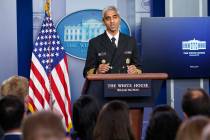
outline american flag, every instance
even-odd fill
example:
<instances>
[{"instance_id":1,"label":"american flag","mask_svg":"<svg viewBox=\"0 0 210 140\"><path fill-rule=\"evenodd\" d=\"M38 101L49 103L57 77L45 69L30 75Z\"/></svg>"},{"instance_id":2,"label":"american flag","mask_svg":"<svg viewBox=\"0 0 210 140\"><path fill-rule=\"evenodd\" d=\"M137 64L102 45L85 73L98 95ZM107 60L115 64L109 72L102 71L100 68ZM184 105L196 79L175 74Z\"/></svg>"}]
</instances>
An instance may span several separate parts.
<instances>
[{"instance_id":1,"label":"american flag","mask_svg":"<svg viewBox=\"0 0 210 140\"><path fill-rule=\"evenodd\" d=\"M32 54L32 58L30 74L29 89L28 107L31 112L46 110L51 110L55 111L62 116L62 120L66 127L68 132L72 126L71 119L71 107L70 88L68 70L67 57L65 53L64 49L60 42L59 37L54 26L51 18L46 14L40 31L35 43Z\"/></svg>"}]
</instances>

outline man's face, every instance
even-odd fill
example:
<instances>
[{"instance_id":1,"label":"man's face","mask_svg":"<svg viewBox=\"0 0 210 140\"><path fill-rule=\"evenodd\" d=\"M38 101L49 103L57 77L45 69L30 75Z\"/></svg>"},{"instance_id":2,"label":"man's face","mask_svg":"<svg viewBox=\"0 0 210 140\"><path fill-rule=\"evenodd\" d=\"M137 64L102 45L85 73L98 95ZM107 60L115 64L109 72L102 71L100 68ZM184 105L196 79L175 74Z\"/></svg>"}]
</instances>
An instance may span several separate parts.
<instances>
[{"instance_id":1,"label":"man's face","mask_svg":"<svg viewBox=\"0 0 210 140\"><path fill-rule=\"evenodd\" d=\"M117 33L119 29L120 19L120 18L116 11L110 10L108 10L105 14L103 20L104 23L108 32L111 32L109 33L113 34Z\"/></svg>"}]
</instances>

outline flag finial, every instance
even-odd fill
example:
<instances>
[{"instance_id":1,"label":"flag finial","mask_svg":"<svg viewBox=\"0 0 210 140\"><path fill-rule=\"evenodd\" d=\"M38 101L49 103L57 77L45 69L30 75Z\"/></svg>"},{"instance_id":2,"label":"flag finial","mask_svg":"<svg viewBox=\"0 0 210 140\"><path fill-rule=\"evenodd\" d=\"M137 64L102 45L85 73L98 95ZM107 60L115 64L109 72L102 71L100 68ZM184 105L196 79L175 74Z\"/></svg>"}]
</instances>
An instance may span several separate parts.
<instances>
[{"instance_id":1,"label":"flag finial","mask_svg":"<svg viewBox=\"0 0 210 140\"><path fill-rule=\"evenodd\" d=\"M46 0L46 1L44 8L45 12L49 17L50 15L50 2L51 4L50 0Z\"/></svg>"}]
</instances>

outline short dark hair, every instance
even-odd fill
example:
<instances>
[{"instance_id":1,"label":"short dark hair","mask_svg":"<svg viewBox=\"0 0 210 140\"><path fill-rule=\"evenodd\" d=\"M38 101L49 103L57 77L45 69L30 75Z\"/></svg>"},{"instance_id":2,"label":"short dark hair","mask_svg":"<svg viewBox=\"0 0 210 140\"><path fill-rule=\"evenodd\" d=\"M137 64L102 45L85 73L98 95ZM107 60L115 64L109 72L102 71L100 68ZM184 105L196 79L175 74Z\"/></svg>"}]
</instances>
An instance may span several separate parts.
<instances>
[{"instance_id":1,"label":"short dark hair","mask_svg":"<svg viewBox=\"0 0 210 140\"><path fill-rule=\"evenodd\" d=\"M191 89L187 89L187 90L183 97L182 102L182 108L183 112L185 112L188 117L191 117L197 115L203 115L209 117L210 115L210 99L208 94L203 89L199 88L189 88Z\"/></svg>"},{"instance_id":2,"label":"short dark hair","mask_svg":"<svg viewBox=\"0 0 210 140\"><path fill-rule=\"evenodd\" d=\"M12 129L20 128L22 120L23 120L24 112L24 104L18 97L11 95L10 95L3 97L0 101L0 125L1 125L3 130L7 132L8 131Z\"/></svg>"},{"instance_id":3,"label":"short dark hair","mask_svg":"<svg viewBox=\"0 0 210 140\"><path fill-rule=\"evenodd\" d=\"M178 116L174 109L167 105L160 105L162 106L157 106L153 111L151 115L151 116L148 127L147 128L146 133L145 140L166 140L164 139L170 140L174 140L176 136L176 133L181 123L181 119Z\"/></svg>"},{"instance_id":4,"label":"short dark hair","mask_svg":"<svg viewBox=\"0 0 210 140\"><path fill-rule=\"evenodd\" d=\"M103 106L103 107L99 114L96 125L94 131L94 139L97 140L134 140L134 136L132 131L129 116L129 112L128 105L124 102L116 100L112 100L114 101L109 102Z\"/></svg>"},{"instance_id":5,"label":"short dark hair","mask_svg":"<svg viewBox=\"0 0 210 140\"><path fill-rule=\"evenodd\" d=\"M76 132L76 134L74 134L73 133L72 138L78 137L82 140L92 140L93 138L93 132L97 119L97 117L99 113L99 106L95 98L89 95L83 95L77 100L76 101L73 106L73 123L74 129Z\"/></svg>"}]
</instances>

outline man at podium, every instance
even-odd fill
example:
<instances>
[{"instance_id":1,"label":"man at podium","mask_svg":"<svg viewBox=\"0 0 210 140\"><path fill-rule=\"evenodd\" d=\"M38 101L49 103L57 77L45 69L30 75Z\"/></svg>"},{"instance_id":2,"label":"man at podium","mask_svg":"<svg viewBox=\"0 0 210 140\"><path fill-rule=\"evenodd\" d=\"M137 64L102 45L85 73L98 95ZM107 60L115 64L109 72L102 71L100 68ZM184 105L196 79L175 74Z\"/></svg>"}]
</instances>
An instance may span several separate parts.
<instances>
[{"instance_id":1,"label":"man at podium","mask_svg":"<svg viewBox=\"0 0 210 140\"><path fill-rule=\"evenodd\" d=\"M89 43L87 57L83 73L84 77L85 77L90 74L95 74L116 73L140 74L142 72L140 68L140 61L138 48L137 48L135 39L120 32L119 29L120 21L120 17L119 12L117 8L113 6L107 6L102 12L102 18L103 22L106 27L106 31L102 34L90 40Z\"/></svg>"}]
</instances>

